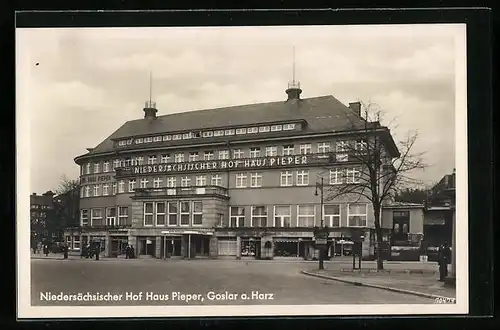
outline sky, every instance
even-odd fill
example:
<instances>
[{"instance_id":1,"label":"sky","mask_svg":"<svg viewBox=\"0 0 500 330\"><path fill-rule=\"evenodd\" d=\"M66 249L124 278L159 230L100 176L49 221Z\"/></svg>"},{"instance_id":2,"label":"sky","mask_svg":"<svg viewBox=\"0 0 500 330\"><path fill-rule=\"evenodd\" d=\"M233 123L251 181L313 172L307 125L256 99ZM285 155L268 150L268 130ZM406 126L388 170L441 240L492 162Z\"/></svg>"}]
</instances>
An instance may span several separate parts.
<instances>
[{"instance_id":1,"label":"sky","mask_svg":"<svg viewBox=\"0 0 500 330\"><path fill-rule=\"evenodd\" d=\"M420 133L413 151L425 152L424 160L428 165L425 171L414 173L414 177L429 185L438 181L455 168L455 121L456 45L457 25L381 25L377 26L339 26L182 28L16 29L16 76L17 92L16 111L29 121L20 135L29 136L28 149L20 151L29 154L30 174L30 191L38 193L57 189L63 175L71 179L78 179L79 170L73 159L96 146L126 121L142 118L144 102L150 98L150 72L152 72L152 99L157 102L158 115L225 106L286 100L285 90L292 77L294 47L296 80L301 81L302 98L332 95L345 104L357 101L376 104L382 110L396 141L403 139L408 132L416 130Z\"/></svg>"}]
</instances>

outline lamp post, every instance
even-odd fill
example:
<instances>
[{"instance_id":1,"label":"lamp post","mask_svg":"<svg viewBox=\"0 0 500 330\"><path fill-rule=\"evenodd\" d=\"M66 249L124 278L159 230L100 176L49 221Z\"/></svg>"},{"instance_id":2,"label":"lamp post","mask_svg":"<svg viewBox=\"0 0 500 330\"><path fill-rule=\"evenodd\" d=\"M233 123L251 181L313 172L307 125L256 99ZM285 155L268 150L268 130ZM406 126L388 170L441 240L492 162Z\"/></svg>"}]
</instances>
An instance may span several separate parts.
<instances>
[{"instance_id":1,"label":"lamp post","mask_svg":"<svg viewBox=\"0 0 500 330\"><path fill-rule=\"evenodd\" d=\"M323 209L324 201L324 179L322 176L321 179L320 183L316 182L315 196L318 196L318 190L320 191L319 195L320 195L320 228L320 232L324 235L323 231L324 229ZM326 246L326 242L321 242L321 244L318 244L318 237L316 237L316 241L318 246L319 254L319 269L322 270L324 269L324 264L323 260L324 248ZM321 237L322 240L326 240L322 235Z\"/></svg>"}]
</instances>

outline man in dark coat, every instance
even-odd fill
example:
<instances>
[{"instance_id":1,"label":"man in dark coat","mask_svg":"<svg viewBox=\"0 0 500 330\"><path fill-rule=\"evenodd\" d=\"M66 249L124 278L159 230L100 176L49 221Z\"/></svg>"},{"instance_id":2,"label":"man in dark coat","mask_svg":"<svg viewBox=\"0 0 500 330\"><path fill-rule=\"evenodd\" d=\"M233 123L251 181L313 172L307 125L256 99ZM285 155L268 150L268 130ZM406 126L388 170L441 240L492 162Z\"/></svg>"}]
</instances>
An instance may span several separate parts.
<instances>
[{"instance_id":1,"label":"man in dark coat","mask_svg":"<svg viewBox=\"0 0 500 330\"><path fill-rule=\"evenodd\" d=\"M64 259L68 259L68 256L69 248L67 244L65 244L64 243L63 248Z\"/></svg>"},{"instance_id":2,"label":"man in dark coat","mask_svg":"<svg viewBox=\"0 0 500 330\"><path fill-rule=\"evenodd\" d=\"M439 267L440 278L439 281L444 281L444 280L448 274L448 264L450 263L451 255L451 251L446 241L439 249L438 259Z\"/></svg>"}]
</instances>

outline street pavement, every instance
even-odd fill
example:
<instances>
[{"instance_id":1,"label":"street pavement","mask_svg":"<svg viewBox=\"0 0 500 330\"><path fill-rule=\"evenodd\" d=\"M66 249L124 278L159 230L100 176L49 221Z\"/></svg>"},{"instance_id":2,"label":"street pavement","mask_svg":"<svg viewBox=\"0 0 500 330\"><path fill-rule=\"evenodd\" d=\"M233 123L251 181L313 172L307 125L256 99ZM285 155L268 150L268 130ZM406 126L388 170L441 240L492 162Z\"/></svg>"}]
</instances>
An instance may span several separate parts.
<instances>
[{"instance_id":1,"label":"street pavement","mask_svg":"<svg viewBox=\"0 0 500 330\"><path fill-rule=\"evenodd\" d=\"M433 304L433 299L387 291L375 288L361 287L329 280L312 277L302 274L301 270L315 268L314 264L310 262L251 261L239 260L180 260L106 259L96 260L71 257L69 259L31 258L31 297L32 305L43 306L57 305L61 306L90 305L243 305L293 305L330 304ZM98 293L115 295L116 301L75 301L80 293L90 299ZM66 298L74 301L48 300L54 293L56 299L60 293L67 294ZM346 264L329 262L326 267L346 267Z\"/></svg>"}]
</instances>

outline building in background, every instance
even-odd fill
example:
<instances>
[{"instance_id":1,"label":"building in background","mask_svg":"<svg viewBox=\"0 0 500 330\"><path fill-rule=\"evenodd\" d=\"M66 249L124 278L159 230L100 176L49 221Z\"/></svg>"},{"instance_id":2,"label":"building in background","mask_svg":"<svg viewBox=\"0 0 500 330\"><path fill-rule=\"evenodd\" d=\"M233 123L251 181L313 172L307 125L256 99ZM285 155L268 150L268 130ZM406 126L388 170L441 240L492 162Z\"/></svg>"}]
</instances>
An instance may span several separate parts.
<instances>
[{"instance_id":1,"label":"building in background","mask_svg":"<svg viewBox=\"0 0 500 330\"><path fill-rule=\"evenodd\" d=\"M57 234L54 229L54 207L53 198L54 194L52 191L48 191L41 195L34 193L30 194L30 218L31 240L31 245L32 249L38 242L52 242Z\"/></svg>"},{"instance_id":2,"label":"building in background","mask_svg":"<svg viewBox=\"0 0 500 330\"><path fill-rule=\"evenodd\" d=\"M315 194L316 184L322 177L326 185L356 185L360 179L360 165L354 161L351 152L363 153L366 147L365 129L368 125L384 145L387 154L396 158L399 153L388 129L377 122L366 122L361 116L361 105L357 101L346 106L331 95L302 99L300 85L294 81L286 89L287 99L281 101L188 112L158 116L155 102L146 102L143 119L129 121L94 148L74 159L81 169L80 229L66 231L67 240L86 244L91 241L100 241L103 252L109 256L118 256L127 244L132 245L139 257L284 258L314 258L316 253L313 237L314 227L321 225L321 214L330 232L328 255L347 254L355 236L363 236L363 252L365 257L372 255L375 240L372 204L358 195L347 196L328 202L321 208L321 201Z\"/></svg>"},{"instance_id":3,"label":"building in background","mask_svg":"<svg viewBox=\"0 0 500 330\"><path fill-rule=\"evenodd\" d=\"M79 250L80 248L79 235L67 235L65 240L65 231L71 232L72 230L79 231L80 223L80 210L79 206L80 198L80 187L74 187L63 193L54 196L53 201L55 215L56 219L55 228L57 235L57 240L61 242L65 242L70 250Z\"/></svg>"}]
</instances>

